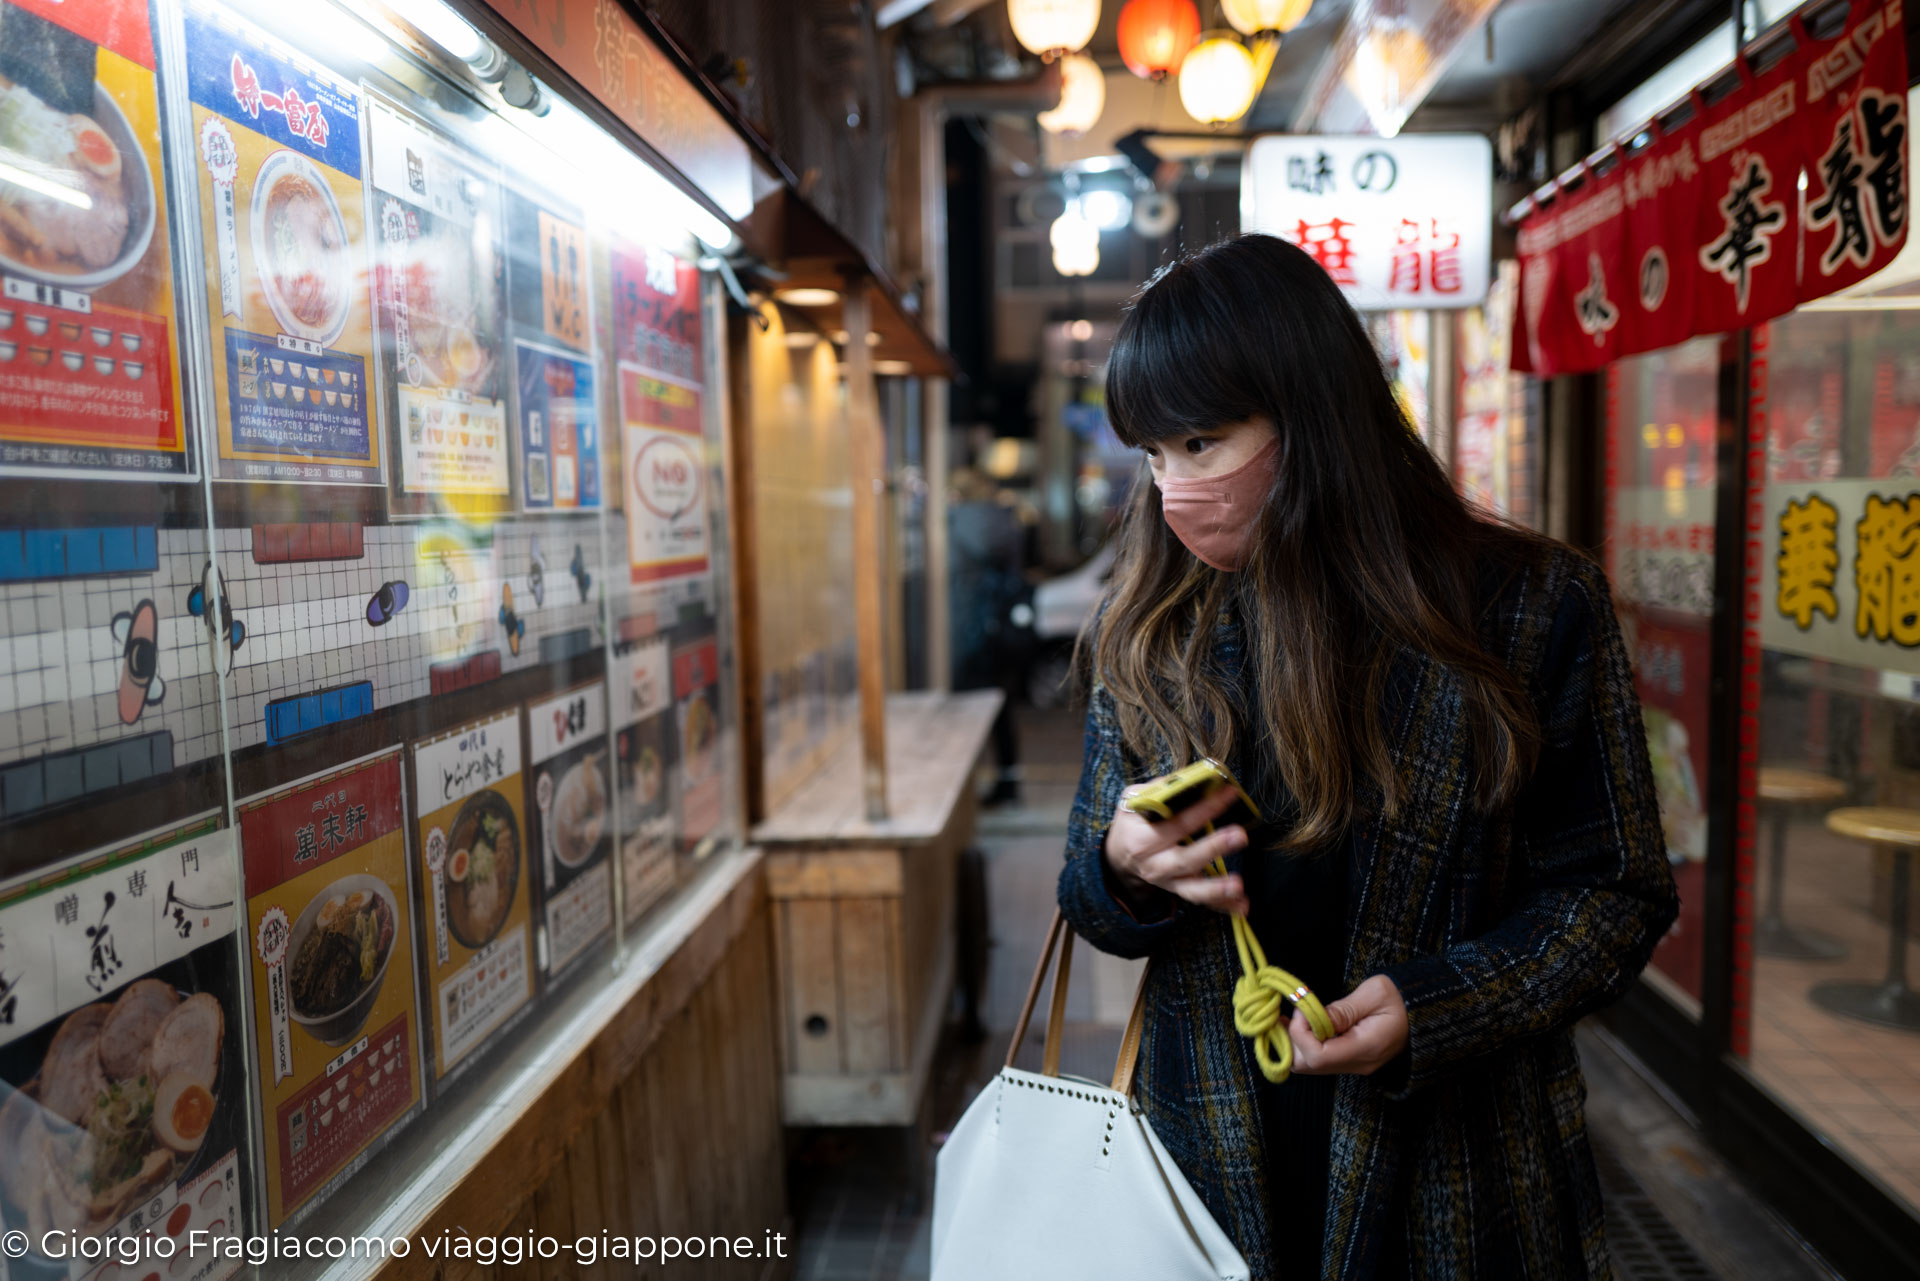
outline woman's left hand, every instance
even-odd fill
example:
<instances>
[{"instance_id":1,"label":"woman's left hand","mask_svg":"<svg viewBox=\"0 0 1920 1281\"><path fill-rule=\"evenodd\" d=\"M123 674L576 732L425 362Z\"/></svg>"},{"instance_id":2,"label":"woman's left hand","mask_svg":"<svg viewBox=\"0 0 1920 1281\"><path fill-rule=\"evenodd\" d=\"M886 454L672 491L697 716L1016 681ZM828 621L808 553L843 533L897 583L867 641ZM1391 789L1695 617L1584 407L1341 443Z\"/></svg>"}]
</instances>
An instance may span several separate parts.
<instances>
[{"instance_id":1,"label":"woman's left hand","mask_svg":"<svg viewBox=\"0 0 1920 1281\"><path fill-rule=\"evenodd\" d=\"M1375 975L1362 982L1351 994L1326 1006L1336 1035L1323 1043L1316 1038L1305 1015L1295 1010L1289 1029L1294 1047L1293 1072L1303 1074L1370 1074L1385 1066L1407 1046L1409 1035L1408 1013L1397 986L1385 975Z\"/></svg>"}]
</instances>

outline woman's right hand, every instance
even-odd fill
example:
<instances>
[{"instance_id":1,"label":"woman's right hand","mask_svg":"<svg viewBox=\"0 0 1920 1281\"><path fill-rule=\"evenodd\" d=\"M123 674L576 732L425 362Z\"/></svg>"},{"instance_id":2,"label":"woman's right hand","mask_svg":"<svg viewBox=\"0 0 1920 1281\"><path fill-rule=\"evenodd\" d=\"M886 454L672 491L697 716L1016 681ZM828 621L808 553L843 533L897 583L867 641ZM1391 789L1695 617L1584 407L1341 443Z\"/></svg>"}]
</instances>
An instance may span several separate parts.
<instances>
[{"instance_id":1,"label":"woman's right hand","mask_svg":"<svg viewBox=\"0 0 1920 1281\"><path fill-rule=\"evenodd\" d=\"M1157 888L1192 903L1222 912L1244 914L1249 909L1243 882L1237 873L1218 878L1207 873L1208 864L1245 846L1248 833L1238 824L1227 826L1183 846L1180 842L1203 829L1233 803L1234 793L1226 786L1171 818L1155 822L1126 808L1125 800L1145 789L1145 784L1126 787L1106 833L1104 855L1130 906L1144 906Z\"/></svg>"}]
</instances>

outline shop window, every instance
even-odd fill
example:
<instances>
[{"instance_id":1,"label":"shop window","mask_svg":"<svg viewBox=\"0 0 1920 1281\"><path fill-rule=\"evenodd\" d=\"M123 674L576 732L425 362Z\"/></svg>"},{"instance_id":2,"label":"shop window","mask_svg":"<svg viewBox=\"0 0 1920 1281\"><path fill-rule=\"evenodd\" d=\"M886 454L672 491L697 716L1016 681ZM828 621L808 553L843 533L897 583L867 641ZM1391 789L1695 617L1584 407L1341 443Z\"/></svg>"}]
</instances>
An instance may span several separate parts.
<instances>
[{"instance_id":1,"label":"shop window","mask_svg":"<svg viewBox=\"0 0 1920 1281\"><path fill-rule=\"evenodd\" d=\"M1751 946L1736 949L1734 1048L1759 1083L1894 1195L1920 1208L1920 1000L1908 986L1920 969L1911 863L1920 855L1920 481L1920 310L1913 309L1920 253L1909 249L1864 285L1808 306L1753 333L1749 445L1764 465L1764 483L1748 510L1764 534L1757 561L1749 566L1749 647L1758 651L1757 707L1749 707L1744 755L1757 766L1742 792L1757 803L1750 850L1740 859Z\"/></svg>"},{"instance_id":2,"label":"shop window","mask_svg":"<svg viewBox=\"0 0 1920 1281\"><path fill-rule=\"evenodd\" d=\"M1605 372L1608 476L1606 562L1619 615L1633 655L1667 848L1682 903L1678 918L1655 952L1648 979L1696 1020L1702 996L1708 818L1706 802L1715 502L1717 476L1715 434L1723 340L1705 337L1663 351L1615 362Z\"/></svg>"}]
</instances>

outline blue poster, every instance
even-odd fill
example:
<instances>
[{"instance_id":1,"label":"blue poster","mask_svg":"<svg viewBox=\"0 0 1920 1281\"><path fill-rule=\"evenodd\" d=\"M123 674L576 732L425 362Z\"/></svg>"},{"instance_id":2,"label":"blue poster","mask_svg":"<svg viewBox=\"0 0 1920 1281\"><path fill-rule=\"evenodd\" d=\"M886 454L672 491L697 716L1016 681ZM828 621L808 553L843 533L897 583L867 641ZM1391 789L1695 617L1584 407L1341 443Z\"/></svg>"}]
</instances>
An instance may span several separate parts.
<instances>
[{"instance_id":1,"label":"blue poster","mask_svg":"<svg viewBox=\"0 0 1920 1281\"><path fill-rule=\"evenodd\" d=\"M531 510L591 510L601 506L599 435L592 363L560 350L521 341L515 343L518 375L524 509Z\"/></svg>"}]
</instances>

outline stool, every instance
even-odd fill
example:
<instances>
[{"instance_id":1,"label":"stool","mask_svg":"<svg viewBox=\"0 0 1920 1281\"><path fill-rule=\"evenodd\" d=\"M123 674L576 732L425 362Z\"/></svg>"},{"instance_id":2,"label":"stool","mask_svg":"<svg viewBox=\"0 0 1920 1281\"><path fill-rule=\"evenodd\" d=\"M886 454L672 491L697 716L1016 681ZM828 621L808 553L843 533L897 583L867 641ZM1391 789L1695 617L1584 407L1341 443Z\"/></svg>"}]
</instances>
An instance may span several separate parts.
<instances>
[{"instance_id":1,"label":"stool","mask_svg":"<svg viewBox=\"0 0 1920 1281\"><path fill-rule=\"evenodd\" d=\"M1843 781L1806 770L1763 766L1758 773L1758 798L1771 809L1772 845L1764 911L1754 930L1754 951L1763 955L1800 960L1831 960L1844 956L1848 950L1844 942L1814 931L1797 929L1786 922L1783 911L1787 829L1790 807L1797 805L1839 802L1849 790Z\"/></svg>"},{"instance_id":2,"label":"stool","mask_svg":"<svg viewBox=\"0 0 1920 1281\"><path fill-rule=\"evenodd\" d=\"M1889 956L1887 976L1880 982L1827 982L1816 985L1809 994L1816 1005L1837 1014L1900 1029L1920 1031L1920 996L1907 983L1907 954L1912 854L1920 842L1920 811L1881 807L1835 809L1826 815L1826 826L1838 834L1888 847L1892 858Z\"/></svg>"}]
</instances>

